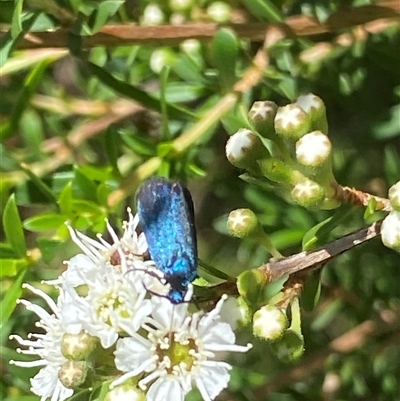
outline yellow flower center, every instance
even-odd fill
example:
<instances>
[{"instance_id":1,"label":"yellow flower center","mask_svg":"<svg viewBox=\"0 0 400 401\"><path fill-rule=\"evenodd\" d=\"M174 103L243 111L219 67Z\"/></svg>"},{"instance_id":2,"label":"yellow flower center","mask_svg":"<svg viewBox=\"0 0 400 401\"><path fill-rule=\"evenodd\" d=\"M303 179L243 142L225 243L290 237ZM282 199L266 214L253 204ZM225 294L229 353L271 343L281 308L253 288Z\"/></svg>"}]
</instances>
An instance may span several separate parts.
<instances>
[{"instance_id":1,"label":"yellow flower center","mask_svg":"<svg viewBox=\"0 0 400 401\"><path fill-rule=\"evenodd\" d=\"M170 333L169 338L165 337L166 343L169 343L169 347L166 349L160 346L158 347L157 352L160 361L164 361L164 358L168 358L171 362L171 366L167 370L170 375L173 371L173 367L184 364L187 371L191 370L194 361L194 357L190 354L190 350L196 348L195 343L193 339L189 339L187 343L183 344L179 342L174 340L174 333Z\"/></svg>"}]
</instances>

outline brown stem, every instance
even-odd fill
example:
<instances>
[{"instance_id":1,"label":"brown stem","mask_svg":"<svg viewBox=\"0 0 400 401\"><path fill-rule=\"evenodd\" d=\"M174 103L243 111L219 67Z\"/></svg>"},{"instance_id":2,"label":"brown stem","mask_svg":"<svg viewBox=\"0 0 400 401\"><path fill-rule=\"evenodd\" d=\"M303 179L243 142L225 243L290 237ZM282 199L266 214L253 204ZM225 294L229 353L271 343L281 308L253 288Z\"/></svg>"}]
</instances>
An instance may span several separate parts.
<instances>
[{"instance_id":1,"label":"brown stem","mask_svg":"<svg viewBox=\"0 0 400 401\"><path fill-rule=\"evenodd\" d=\"M344 203L355 205L361 205L366 207L371 200L375 200L376 204L374 208L376 210L388 211L389 212L393 209L388 199L377 196L352 188L345 186L338 185L336 182L331 185L335 192L334 198Z\"/></svg>"},{"instance_id":2,"label":"brown stem","mask_svg":"<svg viewBox=\"0 0 400 401\"><path fill-rule=\"evenodd\" d=\"M106 25L96 34L82 38L82 47L86 49L100 46L117 46L139 44L164 45L173 45L187 39L198 39L204 41L211 40L221 27L228 27L234 31L239 38L255 41L263 41L265 36L269 36L270 31L279 29L285 37L308 37L336 31L368 23L375 20L385 20L389 22L396 19L400 10L400 3L396 0L381 2L377 5L349 8L333 13L326 23L321 23L311 17L300 15L289 17L283 23L277 24L255 23L233 24L197 23L178 26L168 25L158 26L116 25ZM20 49L55 47L53 48L67 47L68 40L71 33L69 28L62 28L51 32L28 32L19 45Z\"/></svg>"},{"instance_id":3,"label":"brown stem","mask_svg":"<svg viewBox=\"0 0 400 401\"><path fill-rule=\"evenodd\" d=\"M382 221L378 221L366 228L363 228L329 243L317 250L309 252L305 251L277 260L266 263L258 268L266 277L270 281L274 281L286 275L290 275L308 269L321 267L329 260L354 247L372 239L379 235Z\"/></svg>"}]
</instances>

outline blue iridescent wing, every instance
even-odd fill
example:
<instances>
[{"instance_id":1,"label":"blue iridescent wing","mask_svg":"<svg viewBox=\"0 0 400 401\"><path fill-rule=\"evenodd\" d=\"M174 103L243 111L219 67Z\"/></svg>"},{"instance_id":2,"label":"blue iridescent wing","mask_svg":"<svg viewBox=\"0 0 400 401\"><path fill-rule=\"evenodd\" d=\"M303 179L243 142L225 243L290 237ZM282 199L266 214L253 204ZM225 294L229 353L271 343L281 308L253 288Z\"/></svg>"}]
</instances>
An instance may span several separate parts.
<instances>
[{"instance_id":1,"label":"blue iridescent wing","mask_svg":"<svg viewBox=\"0 0 400 401\"><path fill-rule=\"evenodd\" d=\"M151 257L159 268L164 274L166 281L170 284L171 288L168 298L174 303L183 302L188 286L197 276L197 245L195 228L193 203L190 194L186 188L178 182L172 182L162 177L153 177L143 183L137 194L137 209L141 225L146 237Z\"/></svg>"}]
</instances>

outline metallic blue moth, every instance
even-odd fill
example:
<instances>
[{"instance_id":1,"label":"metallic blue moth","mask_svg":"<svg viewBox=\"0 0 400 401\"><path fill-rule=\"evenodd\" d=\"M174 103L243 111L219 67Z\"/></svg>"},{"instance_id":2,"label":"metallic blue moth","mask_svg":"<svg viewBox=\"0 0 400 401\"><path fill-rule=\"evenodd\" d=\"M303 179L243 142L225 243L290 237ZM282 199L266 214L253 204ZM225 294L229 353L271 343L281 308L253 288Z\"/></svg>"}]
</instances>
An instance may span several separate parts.
<instances>
[{"instance_id":1,"label":"metallic blue moth","mask_svg":"<svg viewBox=\"0 0 400 401\"><path fill-rule=\"evenodd\" d=\"M166 297L174 304L183 303L189 285L197 276L197 244L194 220L194 208L190 193L180 182L172 182L162 177L152 177L144 182L138 190L136 198L137 211L139 215L139 220L147 241L150 255L159 269L163 272L165 280L170 285L170 289Z\"/></svg>"}]
</instances>

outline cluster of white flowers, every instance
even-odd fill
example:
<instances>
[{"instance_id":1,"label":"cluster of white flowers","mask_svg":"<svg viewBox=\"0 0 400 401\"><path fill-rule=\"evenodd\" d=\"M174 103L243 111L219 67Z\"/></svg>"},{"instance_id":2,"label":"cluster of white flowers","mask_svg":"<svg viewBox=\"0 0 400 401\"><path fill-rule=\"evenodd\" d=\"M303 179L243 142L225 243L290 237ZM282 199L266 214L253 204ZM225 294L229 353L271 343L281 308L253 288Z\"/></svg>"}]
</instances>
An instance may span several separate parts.
<instances>
[{"instance_id":1,"label":"cluster of white flowers","mask_svg":"<svg viewBox=\"0 0 400 401\"><path fill-rule=\"evenodd\" d=\"M39 316L37 326L44 330L44 334L30 333L28 339L15 335L11 335L23 348L17 351L26 355L34 355L39 358L33 362L11 361L18 366L25 367L42 366L38 374L31 379L32 392L40 396L41 400L62 401L71 396L77 388L98 386L93 377L100 378L103 371L104 381L112 379L106 400L119 400L127 396L131 399L152 401L169 400L184 400L185 395L196 385L205 400L212 400L228 385L230 365L216 359L221 351L245 352L252 347L235 345L235 337L232 327L222 319L220 312L226 298L224 295L211 312L198 311L191 313L189 303L174 305L164 296L170 290L151 260L143 260L147 245L144 234L137 235L138 216L134 217L128 209L129 221L124 223L124 233L120 239L109 224L108 231L113 243L108 243L100 235L96 241L69 228L72 238L84 253L77 255L67 262L67 269L58 279L46 283L57 287L59 294L56 303L46 293L27 284L23 286L44 299L51 310L50 314L42 307L25 300L18 301Z\"/></svg>"}]
</instances>

